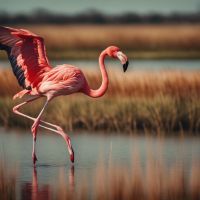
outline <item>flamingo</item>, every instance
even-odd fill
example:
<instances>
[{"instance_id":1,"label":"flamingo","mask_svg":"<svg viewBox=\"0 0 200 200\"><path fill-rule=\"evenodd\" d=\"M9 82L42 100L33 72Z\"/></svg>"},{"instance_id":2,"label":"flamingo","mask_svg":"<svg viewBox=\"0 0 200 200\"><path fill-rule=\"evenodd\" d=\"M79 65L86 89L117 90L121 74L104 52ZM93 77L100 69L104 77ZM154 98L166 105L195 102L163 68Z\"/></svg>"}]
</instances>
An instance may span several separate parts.
<instances>
[{"instance_id":1,"label":"flamingo","mask_svg":"<svg viewBox=\"0 0 200 200\"><path fill-rule=\"evenodd\" d=\"M61 95L68 95L79 92L91 97L96 98L103 96L107 90L109 81L107 72L105 67L104 60L106 56L119 59L122 63L124 72L128 69L128 57L116 46L110 46L101 52L99 58L99 62L102 79L101 85L98 89L94 90L90 88L86 79L82 71L77 67L67 64L59 65L53 68L50 64L47 57L43 38L27 30L0 26L0 50L3 50L7 52L8 58L12 67L13 72L17 79L19 84L23 89L12 97L13 99L20 98L27 94L28 99L21 103L13 107L13 112L16 114L29 119L33 121L33 124L31 128L33 138L32 155L34 166L37 160L35 149L37 134L39 126L43 128L59 134L65 140L70 157L71 162L74 163L74 150L73 150L70 138L63 130L60 126L44 121L41 118L44 111L50 101L54 98ZM40 112L36 118L23 113L19 109L23 106L41 97L46 97L46 100Z\"/></svg>"}]
</instances>

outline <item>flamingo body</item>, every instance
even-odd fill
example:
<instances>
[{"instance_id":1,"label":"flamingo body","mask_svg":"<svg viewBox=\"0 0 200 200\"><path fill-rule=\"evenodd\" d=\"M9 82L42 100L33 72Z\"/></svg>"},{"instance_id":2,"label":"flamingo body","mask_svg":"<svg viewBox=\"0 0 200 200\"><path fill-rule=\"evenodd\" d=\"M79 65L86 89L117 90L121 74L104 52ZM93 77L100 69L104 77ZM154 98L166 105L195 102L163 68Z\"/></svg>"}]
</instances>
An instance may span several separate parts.
<instances>
[{"instance_id":1,"label":"flamingo body","mask_svg":"<svg viewBox=\"0 0 200 200\"><path fill-rule=\"evenodd\" d=\"M44 95L51 99L54 97L61 95L68 95L73 93L78 92L82 89L86 82L84 76L82 72L79 68L69 65L63 64L65 65L60 65L56 67L45 73L44 77L43 77L42 81L37 90L39 94Z\"/></svg>"},{"instance_id":2,"label":"flamingo body","mask_svg":"<svg viewBox=\"0 0 200 200\"><path fill-rule=\"evenodd\" d=\"M13 96L13 99L22 97L26 94L31 98L14 107L13 112L34 121L34 122L31 128L33 137L33 146L32 157L34 165L37 159L35 152L35 145L38 127L38 126L54 132L62 136L66 143L70 156L71 161L74 162L74 153L69 136L64 132L62 128L54 124L41 120L42 115L50 100L51 100L55 97L62 95L69 95L74 93L81 92L91 97L96 98L104 95L108 87L109 79L105 68L104 61L105 57L108 56L119 59L123 65L124 72L126 71L128 66L128 60L126 55L121 52L119 48L115 46L111 46L102 51L99 58L99 63L102 76L102 83L98 90L94 90L90 88L82 71L78 68L74 66L65 64L58 66L54 68L50 65L47 57L43 38L27 30L0 26L0 49L6 51L13 70L13 72L17 79L19 84L24 89ZM34 118L19 111L20 107L37 99L45 95L47 99L37 118Z\"/></svg>"}]
</instances>

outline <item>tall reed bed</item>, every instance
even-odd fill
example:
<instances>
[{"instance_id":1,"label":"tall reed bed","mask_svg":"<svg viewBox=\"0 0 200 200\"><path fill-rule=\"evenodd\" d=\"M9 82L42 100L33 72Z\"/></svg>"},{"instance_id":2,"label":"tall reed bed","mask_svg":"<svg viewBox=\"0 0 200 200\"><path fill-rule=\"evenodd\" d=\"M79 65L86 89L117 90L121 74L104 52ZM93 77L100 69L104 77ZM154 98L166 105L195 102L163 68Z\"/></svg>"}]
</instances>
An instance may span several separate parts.
<instances>
[{"instance_id":1,"label":"tall reed bed","mask_svg":"<svg viewBox=\"0 0 200 200\"><path fill-rule=\"evenodd\" d=\"M107 94L103 97L99 99L92 99L81 94L76 94L65 97L59 97L50 103L44 115L45 119L59 124L71 131L75 129L100 130L105 130L131 133L140 130L144 131L149 130L159 132L184 131L199 132L200 128L200 78L200 71L193 72L187 71L183 72L177 71L145 72L138 71L125 74L118 73L117 71L110 71L110 85ZM6 126L18 126L23 127L30 126L31 122L15 115L12 112L12 108L19 100L14 103L11 97L20 89L17 85L15 78L9 71L2 71L0 74L0 124ZM39 100L30 104L32 106L26 106L24 111L35 117L43 105L43 100ZM101 77L92 71L86 71L86 76L92 88L96 88L100 85Z\"/></svg>"},{"instance_id":2,"label":"tall reed bed","mask_svg":"<svg viewBox=\"0 0 200 200\"><path fill-rule=\"evenodd\" d=\"M118 96L123 97L132 97L137 98L139 97L150 98L162 95L163 96L170 96L176 98L200 97L200 71L180 71L176 70L162 71L129 71L123 74L120 70L109 70L109 88L106 94L107 97L114 97ZM18 85L15 77L10 69L8 70L0 70L0 97L10 96L14 95L18 91L22 89ZM101 78L100 71L93 70L83 69L83 71L88 81L90 86L94 89L99 87L101 83Z\"/></svg>"},{"instance_id":3,"label":"tall reed bed","mask_svg":"<svg viewBox=\"0 0 200 200\"><path fill-rule=\"evenodd\" d=\"M200 112L200 103L198 99L190 99L186 101L176 100L170 97L161 97L151 98L153 99L115 98L105 98L101 100L95 101L78 97L76 98L67 98L69 99L62 98L52 101L44 114L44 119L60 125L67 130L71 131L79 129L92 131L97 130L117 131L120 133L137 133L138 130L145 131L155 131L159 133L165 130L165 133L169 133L173 131L186 131L198 133L200 129L200 124L199 120ZM0 107L1 111L0 118L0 124L9 127L29 127L33 122L24 119L12 113L12 108L14 104L12 100L8 98L0 99ZM36 117L43 104L42 100L27 107L22 111Z\"/></svg>"}]
</instances>

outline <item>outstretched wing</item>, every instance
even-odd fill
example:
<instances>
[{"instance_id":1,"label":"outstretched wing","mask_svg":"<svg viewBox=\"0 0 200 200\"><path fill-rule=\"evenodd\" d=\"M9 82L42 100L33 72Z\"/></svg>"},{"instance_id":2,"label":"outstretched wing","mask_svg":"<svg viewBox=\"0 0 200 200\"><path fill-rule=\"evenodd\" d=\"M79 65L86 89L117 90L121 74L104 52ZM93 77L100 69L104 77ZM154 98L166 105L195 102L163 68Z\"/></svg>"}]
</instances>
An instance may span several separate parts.
<instances>
[{"instance_id":1,"label":"outstretched wing","mask_svg":"<svg viewBox=\"0 0 200 200\"><path fill-rule=\"evenodd\" d=\"M8 55L8 59L9 59L14 73L17 79L20 86L27 89L31 90L31 88L37 86L37 85L43 76L44 72L49 71L51 67L47 58L43 38L34 34L27 30L21 29L17 29L6 27L0 26L0 49L6 51Z\"/></svg>"}]
</instances>

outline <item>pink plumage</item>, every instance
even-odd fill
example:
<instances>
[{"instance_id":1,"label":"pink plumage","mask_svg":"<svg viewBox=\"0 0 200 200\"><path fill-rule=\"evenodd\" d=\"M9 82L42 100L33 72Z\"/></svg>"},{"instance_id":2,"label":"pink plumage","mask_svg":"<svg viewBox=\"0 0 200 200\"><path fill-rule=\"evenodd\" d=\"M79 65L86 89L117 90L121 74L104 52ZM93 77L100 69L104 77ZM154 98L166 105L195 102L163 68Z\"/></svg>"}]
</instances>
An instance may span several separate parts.
<instances>
[{"instance_id":1,"label":"pink plumage","mask_svg":"<svg viewBox=\"0 0 200 200\"><path fill-rule=\"evenodd\" d=\"M14 73L18 81L19 85L25 88L13 97L14 99L18 97L21 98L26 94L31 97L24 102L14 107L13 111L17 114L32 120L35 122L32 124L33 145L32 157L34 165L37 159L35 152L35 145L38 127L39 126L59 134L64 138L69 152L71 161L74 162L74 153L69 136L64 132L62 128L54 124L41 120L42 115L49 101L53 99L54 97L62 95L68 95L73 93L80 92L94 98L104 95L108 87L108 76L105 68L104 61L105 57L108 56L119 59L123 65L124 72L127 70L128 64L127 56L120 51L118 47L114 46L111 46L107 48L100 54L99 61L102 78L102 83L99 89L95 90L90 88L84 75L80 69L74 66L65 64L58 66L54 68L50 65L47 57L43 38L27 30L0 26L0 49L6 51ZM46 102L38 116L34 118L20 112L18 108L43 96L47 98Z\"/></svg>"}]
</instances>

